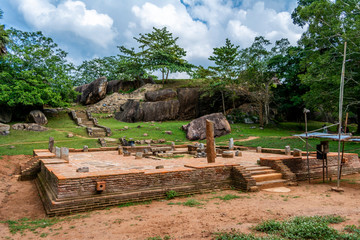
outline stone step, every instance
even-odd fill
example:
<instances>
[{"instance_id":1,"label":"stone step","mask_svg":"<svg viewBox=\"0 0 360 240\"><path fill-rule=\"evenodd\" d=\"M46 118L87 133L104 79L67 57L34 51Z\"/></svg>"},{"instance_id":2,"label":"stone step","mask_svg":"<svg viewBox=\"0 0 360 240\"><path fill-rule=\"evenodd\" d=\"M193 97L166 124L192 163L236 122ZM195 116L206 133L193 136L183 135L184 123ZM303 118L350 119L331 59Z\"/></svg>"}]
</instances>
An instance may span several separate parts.
<instances>
[{"instance_id":1,"label":"stone step","mask_svg":"<svg viewBox=\"0 0 360 240\"><path fill-rule=\"evenodd\" d=\"M250 171L250 172L252 176L254 175L258 175L272 173L276 173L276 170L270 169L265 169L263 170L256 170Z\"/></svg>"},{"instance_id":2,"label":"stone step","mask_svg":"<svg viewBox=\"0 0 360 240\"><path fill-rule=\"evenodd\" d=\"M257 166L253 165L255 166L245 166L245 168L247 171L251 171L266 170L271 169L271 167L265 166Z\"/></svg>"},{"instance_id":3,"label":"stone step","mask_svg":"<svg viewBox=\"0 0 360 240\"><path fill-rule=\"evenodd\" d=\"M270 180L268 181L257 182L256 185L259 189L263 189L268 188L284 186L287 182L287 180L285 179L278 179L274 180Z\"/></svg>"},{"instance_id":4,"label":"stone step","mask_svg":"<svg viewBox=\"0 0 360 240\"><path fill-rule=\"evenodd\" d=\"M105 132L105 129L96 127L93 127L91 128L93 132Z\"/></svg>"},{"instance_id":5,"label":"stone step","mask_svg":"<svg viewBox=\"0 0 360 240\"><path fill-rule=\"evenodd\" d=\"M252 176L252 177L257 183L260 182L273 180L282 179L282 174L280 173L271 173L267 174L261 174Z\"/></svg>"}]
</instances>

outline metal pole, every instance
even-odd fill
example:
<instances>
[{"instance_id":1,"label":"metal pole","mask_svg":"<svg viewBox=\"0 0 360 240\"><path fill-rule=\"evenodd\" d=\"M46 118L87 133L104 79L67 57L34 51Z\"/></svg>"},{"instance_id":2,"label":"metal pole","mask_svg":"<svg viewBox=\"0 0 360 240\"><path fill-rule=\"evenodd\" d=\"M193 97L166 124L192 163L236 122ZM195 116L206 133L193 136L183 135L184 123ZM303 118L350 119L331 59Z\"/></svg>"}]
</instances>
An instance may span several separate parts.
<instances>
[{"instance_id":1,"label":"metal pole","mask_svg":"<svg viewBox=\"0 0 360 240\"><path fill-rule=\"evenodd\" d=\"M343 141L342 145L341 160L340 170L340 174L339 175L341 180L342 169L344 160L344 155L345 141ZM347 134L347 127L348 117L348 113L347 111L345 121L344 134Z\"/></svg>"},{"instance_id":2,"label":"metal pole","mask_svg":"<svg viewBox=\"0 0 360 240\"><path fill-rule=\"evenodd\" d=\"M308 180L310 184L310 171L309 158L308 143L308 139L307 122L307 113L308 113L311 111L305 108L304 109L303 111L305 115L305 126L306 142L306 152L307 160L308 176Z\"/></svg>"},{"instance_id":3,"label":"metal pole","mask_svg":"<svg viewBox=\"0 0 360 240\"><path fill-rule=\"evenodd\" d=\"M341 187L340 186L340 169L341 159L340 155L341 147L341 138L342 118L342 114L343 100L344 84L345 70L346 52L347 42L345 42L344 45L344 52L342 68L341 79L340 85L339 104L339 118L338 137L338 165L337 188Z\"/></svg>"}]
</instances>

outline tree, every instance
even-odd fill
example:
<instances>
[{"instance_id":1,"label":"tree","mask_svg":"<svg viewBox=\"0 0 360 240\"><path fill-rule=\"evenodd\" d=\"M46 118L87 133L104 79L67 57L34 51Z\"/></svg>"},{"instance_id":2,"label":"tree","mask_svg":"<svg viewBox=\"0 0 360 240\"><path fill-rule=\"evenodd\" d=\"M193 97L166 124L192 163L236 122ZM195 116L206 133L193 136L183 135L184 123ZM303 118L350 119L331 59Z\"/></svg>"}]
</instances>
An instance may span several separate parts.
<instances>
[{"instance_id":1,"label":"tree","mask_svg":"<svg viewBox=\"0 0 360 240\"><path fill-rule=\"evenodd\" d=\"M308 28L303 34L299 42L300 46L306 51L306 57L301 62L302 69L307 69L300 76L301 82L309 86L310 91L305 94L304 99L307 105L316 110L322 110L329 113L335 113L338 109L338 103L339 89L344 47L344 42L347 42L347 56L345 82L344 103L345 109L357 112L358 122L358 132L360 132L360 102L358 97L360 93L360 39L358 34L360 27L360 8L359 1L351 0L339 0L335 1L327 0L300 0L297 7L292 14L293 22L300 26L308 26Z\"/></svg>"},{"instance_id":2,"label":"tree","mask_svg":"<svg viewBox=\"0 0 360 240\"><path fill-rule=\"evenodd\" d=\"M7 50L6 49L6 45L9 41L9 39L7 31L6 32L5 27L4 25L0 25L0 55L2 55L6 54ZM3 12L0 8L0 19L2 19L3 13Z\"/></svg>"},{"instance_id":3,"label":"tree","mask_svg":"<svg viewBox=\"0 0 360 240\"><path fill-rule=\"evenodd\" d=\"M224 46L217 48L213 48L213 55L209 57L209 60L214 61L215 65L208 68L212 70L216 75L212 77L217 79L210 82L211 87L219 88L222 95L223 109L225 114L224 92L226 89L226 87L229 87L232 93L233 109L235 106L236 90L238 86L238 66L239 46L235 46L229 39L226 39Z\"/></svg>"},{"instance_id":4,"label":"tree","mask_svg":"<svg viewBox=\"0 0 360 240\"><path fill-rule=\"evenodd\" d=\"M72 100L75 95L73 88L72 80L70 76L73 69L73 65L67 62L66 57L67 53L57 47L51 38L44 37L41 32L24 32L14 29L10 29L9 34L10 40L7 46L8 50L8 54L0 56L0 105L12 106L31 106L33 105L42 106L46 104L52 106L65 106Z\"/></svg>"},{"instance_id":5,"label":"tree","mask_svg":"<svg viewBox=\"0 0 360 240\"><path fill-rule=\"evenodd\" d=\"M263 37L261 36L255 38L253 44L249 47L241 50L239 64L240 62L241 70L239 77L242 81L242 84L247 87L253 98L257 103L258 107L260 126L263 126L269 123L270 109L270 102L272 95L272 89L279 81L274 64L278 55L283 55L289 44L288 39L282 39L276 42L274 47L269 52L268 48L271 44L271 42Z\"/></svg>"},{"instance_id":6,"label":"tree","mask_svg":"<svg viewBox=\"0 0 360 240\"><path fill-rule=\"evenodd\" d=\"M182 48L177 45L178 37L174 38L170 32L168 31L166 27L159 29L154 27L153 32L144 34L139 34L139 38L133 38L140 44L139 48L141 49L137 54L134 49L128 49L123 46L118 47L123 54L124 57L129 57L135 62L141 63L142 67L151 71L155 71L159 70L162 74L162 78L163 82L168 79L169 73L180 72L189 72L193 66L184 59L182 58L186 56L186 51Z\"/></svg>"}]
</instances>

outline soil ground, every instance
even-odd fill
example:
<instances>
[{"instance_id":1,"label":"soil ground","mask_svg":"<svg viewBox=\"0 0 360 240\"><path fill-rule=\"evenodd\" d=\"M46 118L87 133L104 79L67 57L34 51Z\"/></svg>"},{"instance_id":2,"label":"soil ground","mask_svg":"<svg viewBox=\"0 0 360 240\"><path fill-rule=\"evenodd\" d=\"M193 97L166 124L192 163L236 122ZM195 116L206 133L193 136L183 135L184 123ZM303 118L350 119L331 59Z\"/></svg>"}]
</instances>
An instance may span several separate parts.
<instances>
[{"instance_id":1,"label":"soil ground","mask_svg":"<svg viewBox=\"0 0 360 240\"><path fill-rule=\"evenodd\" d=\"M253 232L250 227L264 220L273 219L281 220L294 216L333 215L334 214L346 217L347 221L332 226L337 229L341 229L346 225L359 225L360 215L360 200L359 196L360 186L360 174L344 177L349 180L340 183L345 191L341 193L329 191L334 184L325 184L301 182L299 186L289 187L292 191L288 193L276 193L261 191L253 193L242 193L234 190L214 192L169 200L153 201L147 204L120 208L116 207L79 214L72 217L61 217L59 222L50 227L39 228L34 232L26 230L22 234L18 233L11 234L7 223L0 223L0 239L145 239L158 236L163 237L167 235L174 239L211 239L215 231L229 231L233 229L248 233ZM34 183L30 181L21 182L16 180L19 173L19 164L28 161L31 156L19 155L17 156L3 156L0 160L0 221L9 220L17 220L25 217L33 219L42 219L46 217ZM195 199L202 204L194 207L185 206L179 204L191 199ZM215 197L228 195L228 194L236 195L240 198L225 201Z\"/></svg>"}]
</instances>

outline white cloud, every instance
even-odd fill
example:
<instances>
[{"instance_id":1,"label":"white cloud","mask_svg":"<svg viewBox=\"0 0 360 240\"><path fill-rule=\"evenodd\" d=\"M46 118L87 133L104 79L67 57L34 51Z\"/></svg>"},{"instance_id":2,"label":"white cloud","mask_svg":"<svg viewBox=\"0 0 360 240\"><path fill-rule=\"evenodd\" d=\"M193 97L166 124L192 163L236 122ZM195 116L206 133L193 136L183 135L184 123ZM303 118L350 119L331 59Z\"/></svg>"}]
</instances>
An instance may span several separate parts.
<instances>
[{"instance_id":1,"label":"white cloud","mask_svg":"<svg viewBox=\"0 0 360 240\"><path fill-rule=\"evenodd\" d=\"M161 28L162 27L166 27L172 33L174 37L179 37L178 44L183 47L184 47L187 52L187 58L197 57L202 58L206 58L212 53L212 47L209 41L210 36L206 25L202 22L193 20L188 13L183 5L175 6L171 4L168 4L162 7L159 7L151 3L146 3L140 7L135 5L132 9L135 16L139 19L140 25L143 31L151 32L153 27ZM134 36L138 35L140 29L132 29Z\"/></svg>"},{"instance_id":2,"label":"white cloud","mask_svg":"<svg viewBox=\"0 0 360 240\"><path fill-rule=\"evenodd\" d=\"M96 10L91 10L87 9L85 3L81 1L65 0L56 6L52 4L47 0L17 0L19 11L23 14L26 21L37 29L48 33L52 33L56 34L70 32L82 38L89 40L98 45L105 47L112 43L116 34L113 29L113 22L112 18L105 14L98 13Z\"/></svg>"}]
</instances>

